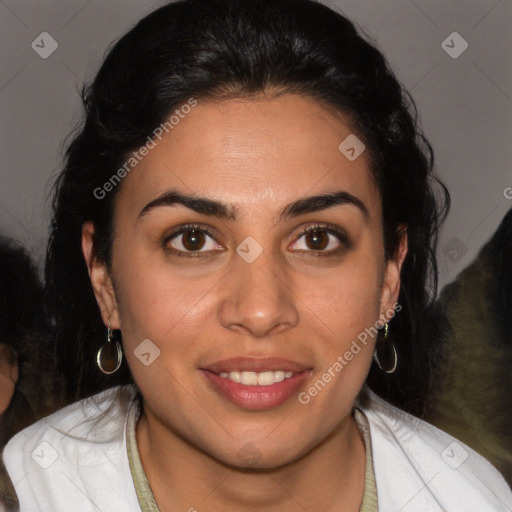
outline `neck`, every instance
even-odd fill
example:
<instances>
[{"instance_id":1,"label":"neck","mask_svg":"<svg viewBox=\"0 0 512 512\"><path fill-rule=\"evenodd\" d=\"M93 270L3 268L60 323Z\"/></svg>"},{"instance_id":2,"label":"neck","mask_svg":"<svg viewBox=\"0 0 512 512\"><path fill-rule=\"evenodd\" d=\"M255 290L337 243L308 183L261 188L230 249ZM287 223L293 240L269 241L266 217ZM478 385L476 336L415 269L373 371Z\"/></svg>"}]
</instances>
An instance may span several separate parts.
<instances>
[{"instance_id":1,"label":"neck","mask_svg":"<svg viewBox=\"0 0 512 512\"><path fill-rule=\"evenodd\" d=\"M245 512L286 512L308 510L327 512L342 510L358 512L361 503L364 489L365 457L365 447L354 418L350 415L326 438L302 457L281 467L270 469L242 469L227 465L200 450L176 433L171 431L159 422L149 411L145 410L137 426L137 443L141 460L157 503L161 512L187 511L191 512L228 511L241 509Z\"/></svg>"}]
</instances>

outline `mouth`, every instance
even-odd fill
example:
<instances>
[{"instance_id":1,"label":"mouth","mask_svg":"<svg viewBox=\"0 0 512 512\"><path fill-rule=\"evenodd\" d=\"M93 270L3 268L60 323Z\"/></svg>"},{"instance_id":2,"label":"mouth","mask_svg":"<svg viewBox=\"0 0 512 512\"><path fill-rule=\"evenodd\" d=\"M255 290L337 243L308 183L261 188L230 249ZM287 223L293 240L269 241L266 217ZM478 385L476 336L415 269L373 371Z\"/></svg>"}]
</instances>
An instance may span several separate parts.
<instances>
[{"instance_id":1,"label":"mouth","mask_svg":"<svg viewBox=\"0 0 512 512\"><path fill-rule=\"evenodd\" d=\"M200 369L214 392L237 407L249 410L262 410L274 408L282 404L295 394L310 374L312 369L298 363L278 358L249 358L245 357L221 361Z\"/></svg>"},{"instance_id":2,"label":"mouth","mask_svg":"<svg viewBox=\"0 0 512 512\"><path fill-rule=\"evenodd\" d=\"M229 379L234 382L249 386L268 386L283 381L297 375L290 371L278 370L271 370L269 371L259 372L241 371L222 372L218 374L220 377Z\"/></svg>"}]
</instances>

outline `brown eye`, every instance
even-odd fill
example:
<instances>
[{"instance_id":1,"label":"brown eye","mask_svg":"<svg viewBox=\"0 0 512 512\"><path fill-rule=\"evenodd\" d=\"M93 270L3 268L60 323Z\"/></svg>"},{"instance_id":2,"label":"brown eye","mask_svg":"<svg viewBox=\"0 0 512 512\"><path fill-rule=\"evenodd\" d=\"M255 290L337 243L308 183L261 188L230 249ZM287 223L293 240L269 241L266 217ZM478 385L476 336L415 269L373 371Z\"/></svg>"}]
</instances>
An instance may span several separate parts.
<instances>
[{"instance_id":1,"label":"brown eye","mask_svg":"<svg viewBox=\"0 0 512 512\"><path fill-rule=\"evenodd\" d=\"M345 248L349 248L351 245L348 239L346 232L337 226L329 224L325 226L320 225L307 227L298 237L295 242L291 247L292 250L306 253L310 252L313 255L335 255Z\"/></svg>"},{"instance_id":2,"label":"brown eye","mask_svg":"<svg viewBox=\"0 0 512 512\"><path fill-rule=\"evenodd\" d=\"M204 255L204 253L210 253L215 250L223 250L222 246L216 242L215 238L206 229L193 226L188 227L186 226L168 237L164 241L164 246L179 256L184 255L189 255L196 253L194 256Z\"/></svg>"},{"instance_id":3,"label":"brown eye","mask_svg":"<svg viewBox=\"0 0 512 512\"><path fill-rule=\"evenodd\" d=\"M329 242L329 235L325 231L317 230L308 232L305 236L305 241L308 248L312 250L323 250L328 246Z\"/></svg>"},{"instance_id":4,"label":"brown eye","mask_svg":"<svg viewBox=\"0 0 512 512\"><path fill-rule=\"evenodd\" d=\"M203 232L193 229L189 229L183 233L182 242L184 248L190 251L200 250L203 246L205 242L206 238Z\"/></svg>"}]
</instances>

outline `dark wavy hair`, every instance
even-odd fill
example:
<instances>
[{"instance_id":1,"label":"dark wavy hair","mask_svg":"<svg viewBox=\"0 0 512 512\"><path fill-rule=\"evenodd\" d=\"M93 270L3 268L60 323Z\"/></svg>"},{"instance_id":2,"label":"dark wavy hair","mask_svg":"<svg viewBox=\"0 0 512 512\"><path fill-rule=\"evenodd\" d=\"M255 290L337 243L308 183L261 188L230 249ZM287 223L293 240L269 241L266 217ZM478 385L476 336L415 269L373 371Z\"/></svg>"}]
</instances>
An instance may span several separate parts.
<instances>
[{"instance_id":1,"label":"dark wavy hair","mask_svg":"<svg viewBox=\"0 0 512 512\"><path fill-rule=\"evenodd\" d=\"M92 84L84 88L85 123L67 149L65 166L56 183L51 237L47 254L46 277L49 298L57 329L57 350L61 370L67 375L69 399L77 399L115 385L133 381L125 363L118 373L104 377L95 366L95 355L105 338L105 330L92 290L80 246L82 223L92 220L95 226L94 253L110 267L111 259L113 210L119 186L100 201L93 194L121 167L129 154L144 144L155 128L191 97L202 99L252 98L256 95L295 93L311 97L351 120L351 127L363 141L371 158L371 169L382 198L386 259L394 255L401 235L400 224L407 225L408 253L403 266L400 298L403 310L390 322L390 331L398 351L399 367L392 376L372 367L368 383L380 396L421 417L437 348L428 345L421 329L424 316L437 291L436 247L438 231L449 207L449 194L433 173L433 151L418 126L415 104L396 79L379 50L359 34L352 22L324 5L310 0L183 0L165 5L144 18L112 47Z\"/></svg>"},{"instance_id":2,"label":"dark wavy hair","mask_svg":"<svg viewBox=\"0 0 512 512\"><path fill-rule=\"evenodd\" d=\"M55 360L53 352L53 339L47 312L45 308L43 288L35 265L27 251L13 240L0 236L0 343L6 346L12 361L17 363L19 373L13 396L7 410L0 416L0 448L4 446L12 436L40 418L54 412L61 404L61 381L55 371Z\"/></svg>"}]
</instances>

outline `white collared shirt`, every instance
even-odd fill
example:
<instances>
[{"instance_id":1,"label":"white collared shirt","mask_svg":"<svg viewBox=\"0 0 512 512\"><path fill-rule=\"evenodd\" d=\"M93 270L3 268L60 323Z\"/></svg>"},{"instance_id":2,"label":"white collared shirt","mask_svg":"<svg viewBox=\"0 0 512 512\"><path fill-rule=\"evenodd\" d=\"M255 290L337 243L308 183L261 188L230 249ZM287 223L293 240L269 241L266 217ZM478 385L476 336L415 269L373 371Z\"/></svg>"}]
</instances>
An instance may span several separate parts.
<instances>
[{"instance_id":1,"label":"white collared shirt","mask_svg":"<svg viewBox=\"0 0 512 512\"><path fill-rule=\"evenodd\" d=\"M4 461L19 498L21 512L140 512L127 454L126 429L129 410L136 394L133 385L111 389L71 405L25 429L10 440L4 450ZM512 491L500 473L486 460L470 448L439 429L390 405L365 387L355 405L364 412L369 424L379 508L381 512L512 512Z\"/></svg>"}]
</instances>

